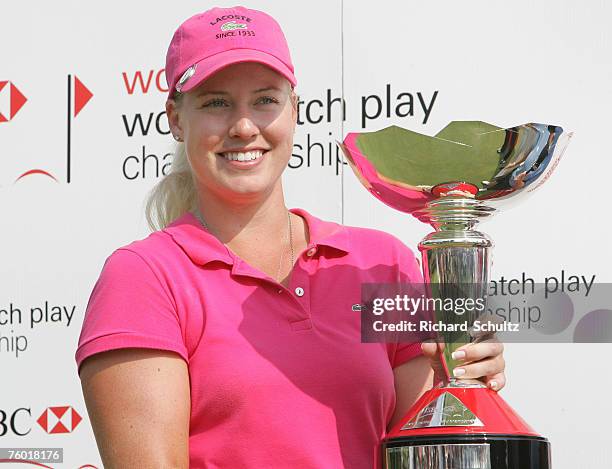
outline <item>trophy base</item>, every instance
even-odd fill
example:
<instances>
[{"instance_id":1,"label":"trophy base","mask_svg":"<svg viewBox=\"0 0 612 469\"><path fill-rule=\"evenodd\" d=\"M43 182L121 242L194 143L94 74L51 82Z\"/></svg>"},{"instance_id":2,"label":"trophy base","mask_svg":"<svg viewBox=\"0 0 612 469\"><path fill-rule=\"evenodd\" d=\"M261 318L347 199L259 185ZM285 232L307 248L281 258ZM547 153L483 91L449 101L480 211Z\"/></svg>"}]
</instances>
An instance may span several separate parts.
<instances>
[{"instance_id":1,"label":"trophy base","mask_svg":"<svg viewBox=\"0 0 612 469\"><path fill-rule=\"evenodd\" d=\"M480 384L467 384L459 382L453 382L443 386L438 386L425 393L408 412L404 418L393 428L382 442L382 459L384 469L550 469L550 445L547 439L535 432L497 393Z\"/></svg>"},{"instance_id":2,"label":"trophy base","mask_svg":"<svg viewBox=\"0 0 612 469\"><path fill-rule=\"evenodd\" d=\"M477 434L468 435L454 435L396 438L385 440L382 445L383 455L383 468L388 469L550 469L550 444L544 437L528 436Z\"/></svg>"}]
</instances>

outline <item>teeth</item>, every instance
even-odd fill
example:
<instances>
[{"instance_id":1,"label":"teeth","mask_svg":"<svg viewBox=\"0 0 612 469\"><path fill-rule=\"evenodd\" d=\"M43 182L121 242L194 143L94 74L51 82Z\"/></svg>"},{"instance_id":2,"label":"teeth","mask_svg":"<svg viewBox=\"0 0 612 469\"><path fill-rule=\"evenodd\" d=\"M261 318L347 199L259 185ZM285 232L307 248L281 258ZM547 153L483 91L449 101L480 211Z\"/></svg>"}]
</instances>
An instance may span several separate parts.
<instances>
[{"instance_id":1,"label":"teeth","mask_svg":"<svg viewBox=\"0 0 612 469\"><path fill-rule=\"evenodd\" d=\"M222 154L226 159L234 161L248 161L255 160L261 157L263 153L261 150L254 150L256 151L242 152L227 152Z\"/></svg>"}]
</instances>

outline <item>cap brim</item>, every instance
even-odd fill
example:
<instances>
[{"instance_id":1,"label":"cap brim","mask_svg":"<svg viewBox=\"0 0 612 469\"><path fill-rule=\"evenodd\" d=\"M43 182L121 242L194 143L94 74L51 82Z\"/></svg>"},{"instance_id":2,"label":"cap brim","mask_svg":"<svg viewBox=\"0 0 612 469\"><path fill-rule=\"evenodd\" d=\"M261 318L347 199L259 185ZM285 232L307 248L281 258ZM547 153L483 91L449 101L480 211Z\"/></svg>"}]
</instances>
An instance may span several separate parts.
<instances>
[{"instance_id":1,"label":"cap brim","mask_svg":"<svg viewBox=\"0 0 612 469\"><path fill-rule=\"evenodd\" d=\"M281 61L275 57L267 53L252 49L232 49L220 53L197 62L195 73L185 82L181 88L180 92L186 92L196 87L206 79L223 68L237 63L248 62L254 62L263 64L268 66L288 79L292 86L296 86L297 82L293 72Z\"/></svg>"}]
</instances>

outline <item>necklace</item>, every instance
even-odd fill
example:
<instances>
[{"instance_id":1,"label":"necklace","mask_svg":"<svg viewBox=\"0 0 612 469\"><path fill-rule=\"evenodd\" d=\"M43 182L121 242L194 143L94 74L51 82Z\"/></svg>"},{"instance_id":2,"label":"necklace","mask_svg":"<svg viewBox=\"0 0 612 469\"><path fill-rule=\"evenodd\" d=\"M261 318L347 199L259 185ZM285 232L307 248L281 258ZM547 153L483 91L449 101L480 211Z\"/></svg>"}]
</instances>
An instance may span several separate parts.
<instances>
[{"instance_id":1,"label":"necklace","mask_svg":"<svg viewBox=\"0 0 612 469\"><path fill-rule=\"evenodd\" d=\"M294 254L294 250L292 230L292 225L291 218L289 210L287 210L288 228L288 237L290 252L291 267L289 271L289 275L291 273L295 261ZM201 224L203 228L210 232L210 230L205 221L199 209L200 208L196 208L194 214ZM275 280L281 284L281 276L282 262L284 258L284 248L279 258L279 264Z\"/></svg>"}]
</instances>

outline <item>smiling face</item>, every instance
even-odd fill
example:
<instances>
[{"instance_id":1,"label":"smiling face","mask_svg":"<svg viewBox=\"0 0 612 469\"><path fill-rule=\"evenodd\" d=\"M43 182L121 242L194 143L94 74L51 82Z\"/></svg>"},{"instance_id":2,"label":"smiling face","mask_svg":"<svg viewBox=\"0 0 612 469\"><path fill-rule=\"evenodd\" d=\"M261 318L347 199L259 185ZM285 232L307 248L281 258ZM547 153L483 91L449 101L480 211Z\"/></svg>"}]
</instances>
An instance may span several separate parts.
<instances>
[{"instance_id":1,"label":"smiling face","mask_svg":"<svg viewBox=\"0 0 612 469\"><path fill-rule=\"evenodd\" d=\"M198 190L213 194L225 200L251 199L281 189L281 175L291 156L293 145L293 136L297 119L297 97L284 77L261 63L247 62L228 66L211 76L195 88L183 94L178 101L167 100L166 109L172 132L184 140L189 161L198 184Z\"/></svg>"}]
</instances>

